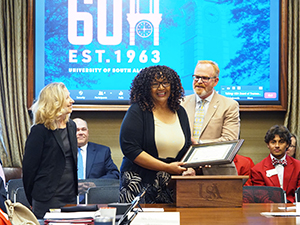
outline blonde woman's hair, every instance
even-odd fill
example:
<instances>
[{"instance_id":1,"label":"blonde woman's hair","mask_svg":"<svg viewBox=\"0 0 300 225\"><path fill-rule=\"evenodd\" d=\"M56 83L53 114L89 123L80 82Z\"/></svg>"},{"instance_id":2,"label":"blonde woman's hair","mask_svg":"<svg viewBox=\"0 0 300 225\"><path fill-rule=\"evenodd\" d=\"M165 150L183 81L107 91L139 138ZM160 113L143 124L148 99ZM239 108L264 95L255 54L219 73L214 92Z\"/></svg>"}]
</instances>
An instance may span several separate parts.
<instances>
[{"instance_id":1,"label":"blonde woman's hair","mask_svg":"<svg viewBox=\"0 0 300 225\"><path fill-rule=\"evenodd\" d=\"M59 83L55 82L49 84L42 89L39 94L38 100L32 105L33 119L33 124L44 124L45 127L51 130L54 130L58 128L57 123L65 114L64 122L66 123L69 119L70 115L68 114L66 115L66 109L63 107L67 97L65 91L67 88L63 83L59 82Z\"/></svg>"},{"instance_id":2,"label":"blonde woman's hair","mask_svg":"<svg viewBox=\"0 0 300 225\"><path fill-rule=\"evenodd\" d=\"M217 77L219 77L220 70L218 66L218 64L213 61L209 60L199 60L196 66L196 67L200 64L210 64L214 69L216 78Z\"/></svg>"}]
</instances>

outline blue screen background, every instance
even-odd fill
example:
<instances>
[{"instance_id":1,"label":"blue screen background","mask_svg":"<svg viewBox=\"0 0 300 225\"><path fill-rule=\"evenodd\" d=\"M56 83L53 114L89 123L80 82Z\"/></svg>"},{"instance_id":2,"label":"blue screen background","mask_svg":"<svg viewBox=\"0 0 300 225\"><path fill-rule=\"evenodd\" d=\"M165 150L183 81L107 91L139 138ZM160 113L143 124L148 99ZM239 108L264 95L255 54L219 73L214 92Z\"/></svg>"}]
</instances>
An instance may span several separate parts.
<instances>
[{"instance_id":1,"label":"blue screen background","mask_svg":"<svg viewBox=\"0 0 300 225\"><path fill-rule=\"evenodd\" d=\"M127 102L130 85L133 79L140 69L157 64L166 65L174 69L180 75L186 95L193 93L192 86L192 75L198 60L213 60L220 66L220 80L216 88L219 93L242 102L252 102L279 101L279 1L251 0L244 1L240 0L162 0L158 1L161 18L159 25L159 44L154 46L154 38L155 34L152 21L142 16L149 14L149 0L139 0L139 11L141 20L152 26L152 33L147 37L140 37L136 26L135 29L135 44L130 46L130 24L126 18L130 11L130 0L122 0L122 41L116 45L101 45L97 39L98 29L97 20L98 16L97 1L93 0L91 4L84 4L83 0L77 0L77 12L88 12L93 17L93 37L92 42L86 45L75 45L70 43L68 39L68 0L38 0L36 4L36 96L45 85L52 82L64 82L75 101L82 103L86 101L100 103L119 101ZM113 7L114 1L107 1L107 36L113 36ZM77 35L82 37L86 25L78 19L77 28ZM70 50L77 50L76 62L70 62L69 57ZM90 62L86 63L82 54L83 50L89 50ZM159 62L151 62L154 57L153 51L159 52ZM99 62L96 50L104 50L102 57L102 62ZM136 53L133 61L129 63L128 51ZM145 55L149 58L143 61L138 58ZM117 62L117 50L120 55L120 62ZM266 98L266 92L272 96Z\"/></svg>"}]
</instances>

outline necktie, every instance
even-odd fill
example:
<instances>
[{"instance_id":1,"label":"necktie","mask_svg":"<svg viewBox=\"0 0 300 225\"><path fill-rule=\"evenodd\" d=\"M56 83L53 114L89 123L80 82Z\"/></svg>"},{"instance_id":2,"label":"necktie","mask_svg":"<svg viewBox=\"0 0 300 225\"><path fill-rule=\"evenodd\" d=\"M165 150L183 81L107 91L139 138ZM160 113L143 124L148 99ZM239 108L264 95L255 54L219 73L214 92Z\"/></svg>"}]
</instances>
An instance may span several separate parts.
<instances>
[{"instance_id":1,"label":"necktie","mask_svg":"<svg viewBox=\"0 0 300 225\"><path fill-rule=\"evenodd\" d=\"M78 179L83 179L84 177L83 164L83 160L81 152L81 148L78 148Z\"/></svg>"},{"instance_id":2,"label":"necktie","mask_svg":"<svg viewBox=\"0 0 300 225\"><path fill-rule=\"evenodd\" d=\"M194 127L193 134L194 138L198 139L200 135L200 133L202 126L204 118L204 105L206 101L207 100L202 100L199 108L196 110L194 122Z\"/></svg>"},{"instance_id":3,"label":"necktie","mask_svg":"<svg viewBox=\"0 0 300 225\"><path fill-rule=\"evenodd\" d=\"M272 160L272 164L275 166L279 164L283 165L281 166L286 166L287 165L287 161L285 159L281 160L280 160L273 158Z\"/></svg>"}]
</instances>

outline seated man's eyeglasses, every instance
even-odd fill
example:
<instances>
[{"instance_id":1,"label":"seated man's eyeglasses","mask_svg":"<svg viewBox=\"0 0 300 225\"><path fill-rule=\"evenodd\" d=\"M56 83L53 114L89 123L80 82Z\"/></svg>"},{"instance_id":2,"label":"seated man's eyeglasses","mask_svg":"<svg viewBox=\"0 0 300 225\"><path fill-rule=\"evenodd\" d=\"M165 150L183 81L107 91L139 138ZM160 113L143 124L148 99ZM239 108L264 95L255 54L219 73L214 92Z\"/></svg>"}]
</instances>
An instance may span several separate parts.
<instances>
[{"instance_id":1,"label":"seated man's eyeglasses","mask_svg":"<svg viewBox=\"0 0 300 225\"><path fill-rule=\"evenodd\" d=\"M202 81L202 82L206 83L210 81L212 79L217 78L215 77L210 77L202 76L194 75L192 76L194 81L199 82L200 78Z\"/></svg>"},{"instance_id":2,"label":"seated man's eyeglasses","mask_svg":"<svg viewBox=\"0 0 300 225\"><path fill-rule=\"evenodd\" d=\"M156 82L153 82L151 86L153 87L151 88L157 88L161 85L166 88L167 87L171 86L170 85L170 82L166 81L161 81L163 82L154 81Z\"/></svg>"}]
</instances>

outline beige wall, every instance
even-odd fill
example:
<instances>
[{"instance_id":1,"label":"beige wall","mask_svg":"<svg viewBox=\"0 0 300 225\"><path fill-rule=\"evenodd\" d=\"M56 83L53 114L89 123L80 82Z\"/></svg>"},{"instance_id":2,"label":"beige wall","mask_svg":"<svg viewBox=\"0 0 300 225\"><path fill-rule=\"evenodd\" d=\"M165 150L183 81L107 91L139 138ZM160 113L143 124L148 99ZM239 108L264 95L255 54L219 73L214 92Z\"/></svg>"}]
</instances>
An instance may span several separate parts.
<instances>
[{"instance_id":1,"label":"beige wall","mask_svg":"<svg viewBox=\"0 0 300 225\"><path fill-rule=\"evenodd\" d=\"M264 138L267 131L270 127L276 124L283 125L285 114L285 112L240 112L241 122L241 138L245 140L244 144L239 152L239 154L251 157L255 164L259 162L269 154L269 150L264 142Z\"/></svg>"},{"instance_id":2,"label":"beige wall","mask_svg":"<svg viewBox=\"0 0 300 225\"><path fill-rule=\"evenodd\" d=\"M239 153L239 154L251 157L256 164L269 154L269 152L264 141L265 132L273 125L278 124L283 124L285 112L241 112L241 138L246 140L245 141ZM119 145L119 131L125 112L106 112L101 111L97 112L93 111L86 112L74 111L71 116L71 118L80 117L84 119L88 122L90 137L90 141L109 146L112 152L112 157L117 166L120 168L123 156Z\"/></svg>"},{"instance_id":3,"label":"beige wall","mask_svg":"<svg viewBox=\"0 0 300 225\"><path fill-rule=\"evenodd\" d=\"M119 132L120 128L125 112L105 112L101 111L97 112L92 111L90 112L78 112L74 111L71 116L72 119L79 117L87 121L89 130L89 141L108 146L111 147L112 157L116 165L117 165L119 169L121 164L123 155L120 149L119 142Z\"/></svg>"}]
</instances>

